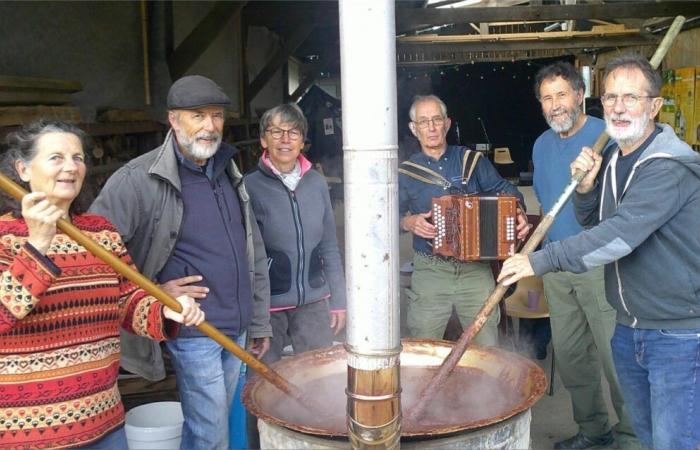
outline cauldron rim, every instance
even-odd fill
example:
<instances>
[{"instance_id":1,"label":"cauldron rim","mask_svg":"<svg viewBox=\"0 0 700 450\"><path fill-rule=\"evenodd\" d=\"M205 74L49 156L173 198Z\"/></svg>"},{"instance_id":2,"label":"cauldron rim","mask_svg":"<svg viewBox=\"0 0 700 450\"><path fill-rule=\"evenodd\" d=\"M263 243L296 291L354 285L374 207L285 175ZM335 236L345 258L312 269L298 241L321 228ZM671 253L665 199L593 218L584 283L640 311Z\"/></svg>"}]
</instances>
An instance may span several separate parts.
<instances>
[{"instance_id":1,"label":"cauldron rim","mask_svg":"<svg viewBox=\"0 0 700 450\"><path fill-rule=\"evenodd\" d=\"M438 428L433 426L424 428L416 427L410 430L402 429L401 437L441 436L452 435L467 431L475 430L501 422L514 416L528 409L542 397L547 387L547 382L543 369L531 360L517 354L495 347L488 347L471 344L461 361L468 357L469 352L479 352L499 357L510 362L520 364L528 373L527 379L531 380L529 394L512 408L495 417L466 423L442 426ZM306 434L329 437L347 438L347 432L339 433L325 429L290 422L270 414L254 401L255 391L267 382L259 376L253 376L245 385L242 395L244 405L253 415L267 422ZM316 362L324 360L337 360L340 354L345 354L345 350L341 344L331 347L298 354L274 363L271 367L283 376L285 369L311 359ZM452 341L422 339L402 339L403 349L410 348L414 350L418 348L440 350L431 354L442 359L453 345Z\"/></svg>"}]
</instances>

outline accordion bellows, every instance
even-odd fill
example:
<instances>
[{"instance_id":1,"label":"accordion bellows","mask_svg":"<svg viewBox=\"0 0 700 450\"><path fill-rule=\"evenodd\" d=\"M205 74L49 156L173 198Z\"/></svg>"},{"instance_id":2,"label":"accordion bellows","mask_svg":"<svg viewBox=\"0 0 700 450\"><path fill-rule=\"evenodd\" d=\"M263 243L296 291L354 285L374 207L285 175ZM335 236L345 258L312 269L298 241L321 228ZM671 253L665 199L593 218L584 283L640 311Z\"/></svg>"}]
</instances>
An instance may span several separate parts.
<instances>
[{"instance_id":1,"label":"accordion bellows","mask_svg":"<svg viewBox=\"0 0 700 450\"><path fill-rule=\"evenodd\" d=\"M448 195L432 199L432 215L437 234L433 242L433 254L454 258L461 261L498 260L506 259L515 253L516 241L516 227L517 197L506 195L489 196L469 195Z\"/></svg>"}]
</instances>

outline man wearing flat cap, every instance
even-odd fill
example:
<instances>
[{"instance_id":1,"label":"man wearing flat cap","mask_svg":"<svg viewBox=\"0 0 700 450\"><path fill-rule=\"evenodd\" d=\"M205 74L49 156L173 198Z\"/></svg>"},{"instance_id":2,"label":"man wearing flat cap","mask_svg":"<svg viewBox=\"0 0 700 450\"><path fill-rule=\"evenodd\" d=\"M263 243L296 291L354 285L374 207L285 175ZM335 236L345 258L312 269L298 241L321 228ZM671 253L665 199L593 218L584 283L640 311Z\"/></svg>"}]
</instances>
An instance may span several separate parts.
<instances>
[{"instance_id":1,"label":"man wearing flat cap","mask_svg":"<svg viewBox=\"0 0 700 450\"><path fill-rule=\"evenodd\" d=\"M155 280L172 296L186 294L198 300L211 324L244 347L247 335L253 339L253 351L262 356L269 347L269 338L272 334L269 322L269 282L264 247L241 175L232 158L238 149L222 142L225 107L230 104L229 98L215 82L200 75L182 77L172 85L167 97L168 117L171 128L161 146L129 162L112 175L90 210L113 221L122 236L136 265L145 276ZM185 420L181 444L181 449L228 449L228 412L238 379L240 361L194 327L181 330L177 338L165 343L171 354ZM159 347L135 336L122 334L122 367L151 380L162 379L165 374Z\"/></svg>"}]
</instances>

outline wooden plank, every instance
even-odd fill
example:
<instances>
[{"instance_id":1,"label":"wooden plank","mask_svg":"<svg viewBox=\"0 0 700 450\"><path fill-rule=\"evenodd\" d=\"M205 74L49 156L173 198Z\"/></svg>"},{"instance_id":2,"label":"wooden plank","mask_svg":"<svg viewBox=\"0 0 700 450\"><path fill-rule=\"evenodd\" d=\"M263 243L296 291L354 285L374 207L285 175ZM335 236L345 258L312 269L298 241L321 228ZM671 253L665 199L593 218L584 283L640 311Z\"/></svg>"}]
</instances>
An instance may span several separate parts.
<instances>
[{"instance_id":1,"label":"wooden plank","mask_svg":"<svg viewBox=\"0 0 700 450\"><path fill-rule=\"evenodd\" d=\"M481 22L526 21L535 21L544 20L548 21L594 19L609 21L634 18L642 19L656 17L671 17L681 14L689 17L700 15L700 1L672 1L658 2L637 1L599 4L554 5L494 7L472 7L449 9L426 9L396 8L397 30L401 33L406 31L453 23Z\"/></svg>"},{"instance_id":2,"label":"wooden plank","mask_svg":"<svg viewBox=\"0 0 700 450\"><path fill-rule=\"evenodd\" d=\"M553 49L573 49L596 48L627 47L639 45L653 45L657 42L658 38L654 36L644 35L609 37L604 38L596 37L591 37L572 39L557 39L538 41L529 40L525 41L470 41L450 43L438 42L432 43L428 42L418 43L401 42L397 43L397 56L406 55L418 55L426 53L442 53L447 54L465 52L494 51L544 50Z\"/></svg>"},{"instance_id":3,"label":"wooden plank","mask_svg":"<svg viewBox=\"0 0 700 450\"><path fill-rule=\"evenodd\" d=\"M39 90L35 91L0 91L0 105L65 105L71 103L71 94L62 92L44 91Z\"/></svg>"},{"instance_id":4,"label":"wooden plank","mask_svg":"<svg viewBox=\"0 0 700 450\"><path fill-rule=\"evenodd\" d=\"M80 127L85 131L92 136L118 135L121 134L135 134L148 133L167 130L166 129L165 125L154 121L141 121L137 122L91 123L80 124Z\"/></svg>"},{"instance_id":5,"label":"wooden plank","mask_svg":"<svg viewBox=\"0 0 700 450\"><path fill-rule=\"evenodd\" d=\"M168 61L171 77L174 80L180 78L194 64L204 51L218 35L232 17L240 13L247 2L217 1L209 12L194 28L173 52Z\"/></svg>"},{"instance_id":6,"label":"wooden plank","mask_svg":"<svg viewBox=\"0 0 700 450\"><path fill-rule=\"evenodd\" d=\"M10 76L0 76L0 91L9 90L46 90L64 92L77 92L82 90L82 86L80 82L74 81L46 78Z\"/></svg>"},{"instance_id":7,"label":"wooden plank","mask_svg":"<svg viewBox=\"0 0 700 450\"><path fill-rule=\"evenodd\" d=\"M521 33L483 34L459 35L441 35L427 34L412 36L405 36L397 39L399 43L418 42L438 42L442 43L473 42L516 41L544 40L575 39L586 37L596 37L630 35L637 34L641 31L638 29L625 29L623 24L620 28L615 26L607 27L595 27L590 31L572 31Z\"/></svg>"},{"instance_id":8,"label":"wooden plank","mask_svg":"<svg viewBox=\"0 0 700 450\"><path fill-rule=\"evenodd\" d=\"M0 107L0 126L10 126L25 125L42 118L47 119L59 120L72 123L77 123L81 121L81 116L78 108L69 106L22 106Z\"/></svg>"},{"instance_id":9,"label":"wooden plank","mask_svg":"<svg viewBox=\"0 0 700 450\"><path fill-rule=\"evenodd\" d=\"M104 123L77 123L78 127L85 131L88 134L94 137L129 134L139 134L157 132L162 132L167 130L166 126L161 123L153 121L144 121L140 122L126 122ZM4 140L6 135L21 128L18 123L14 125L2 126L0 129L0 141ZM45 108L49 111L60 108L67 108L78 109L73 107L56 107L37 106L33 107L21 107L24 108ZM46 117L75 122L74 120L61 119L58 117L51 117L45 112L36 118ZM8 108L0 108L0 118L4 117L2 111Z\"/></svg>"},{"instance_id":10,"label":"wooden plank","mask_svg":"<svg viewBox=\"0 0 700 450\"><path fill-rule=\"evenodd\" d=\"M98 121L103 122L121 122L144 121L151 120L147 112L148 111L140 110L111 109L101 112L98 116Z\"/></svg>"}]
</instances>

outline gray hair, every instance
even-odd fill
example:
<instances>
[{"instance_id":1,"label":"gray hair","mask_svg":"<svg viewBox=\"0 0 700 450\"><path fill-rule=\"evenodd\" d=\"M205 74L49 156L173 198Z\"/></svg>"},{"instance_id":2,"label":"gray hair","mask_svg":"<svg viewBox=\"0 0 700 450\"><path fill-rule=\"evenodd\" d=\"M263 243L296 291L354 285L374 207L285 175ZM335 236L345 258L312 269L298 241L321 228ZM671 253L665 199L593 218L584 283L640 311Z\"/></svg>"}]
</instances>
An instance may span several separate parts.
<instances>
[{"instance_id":1,"label":"gray hair","mask_svg":"<svg viewBox=\"0 0 700 450\"><path fill-rule=\"evenodd\" d=\"M86 133L75 125L58 121L39 120L23 127L22 129L8 135L6 139L7 148L0 161L0 170L16 183L26 190L31 191L30 185L19 178L15 165L19 160L28 166L38 153L36 144L41 137L48 133L66 133L75 135L80 141L84 154L87 167L92 148L92 141ZM93 194L92 190L86 187L84 182L83 188L71 205L69 212L73 214L80 214L86 212L91 202ZM21 217L21 202L4 193L0 198L0 207L3 212L9 211L16 217Z\"/></svg>"},{"instance_id":2,"label":"gray hair","mask_svg":"<svg viewBox=\"0 0 700 450\"><path fill-rule=\"evenodd\" d=\"M416 122L416 112L417 104L424 102L431 101L436 102L439 106L443 117L447 117L447 108L444 102L438 97L434 95L418 95L414 97L414 98L409 111L409 116L411 121Z\"/></svg>"},{"instance_id":3,"label":"gray hair","mask_svg":"<svg viewBox=\"0 0 700 450\"><path fill-rule=\"evenodd\" d=\"M648 95L655 97L659 96L663 82L659 72L652 67L648 61L648 60L639 55L633 54L629 54L618 57L612 59L607 63L603 80L605 82L612 72L618 69L636 69L640 70L647 81L649 85L649 90Z\"/></svg>"},{"instance_id":4,"label":"gray hair","mask_svg":"<svg viewBox=\"0 0 700 450\"><path fill-rule=\"evenodd\" d=\"M262 116L259 124L260 136L263 136L273 120L277 117L279 117L279 122L288 124L295 128L299 129L302 133L303 138L307 137L308 127L308 123L302 111L297 104L291 103L282 104L267 110Z\"/></svg>"}]
</instances>

